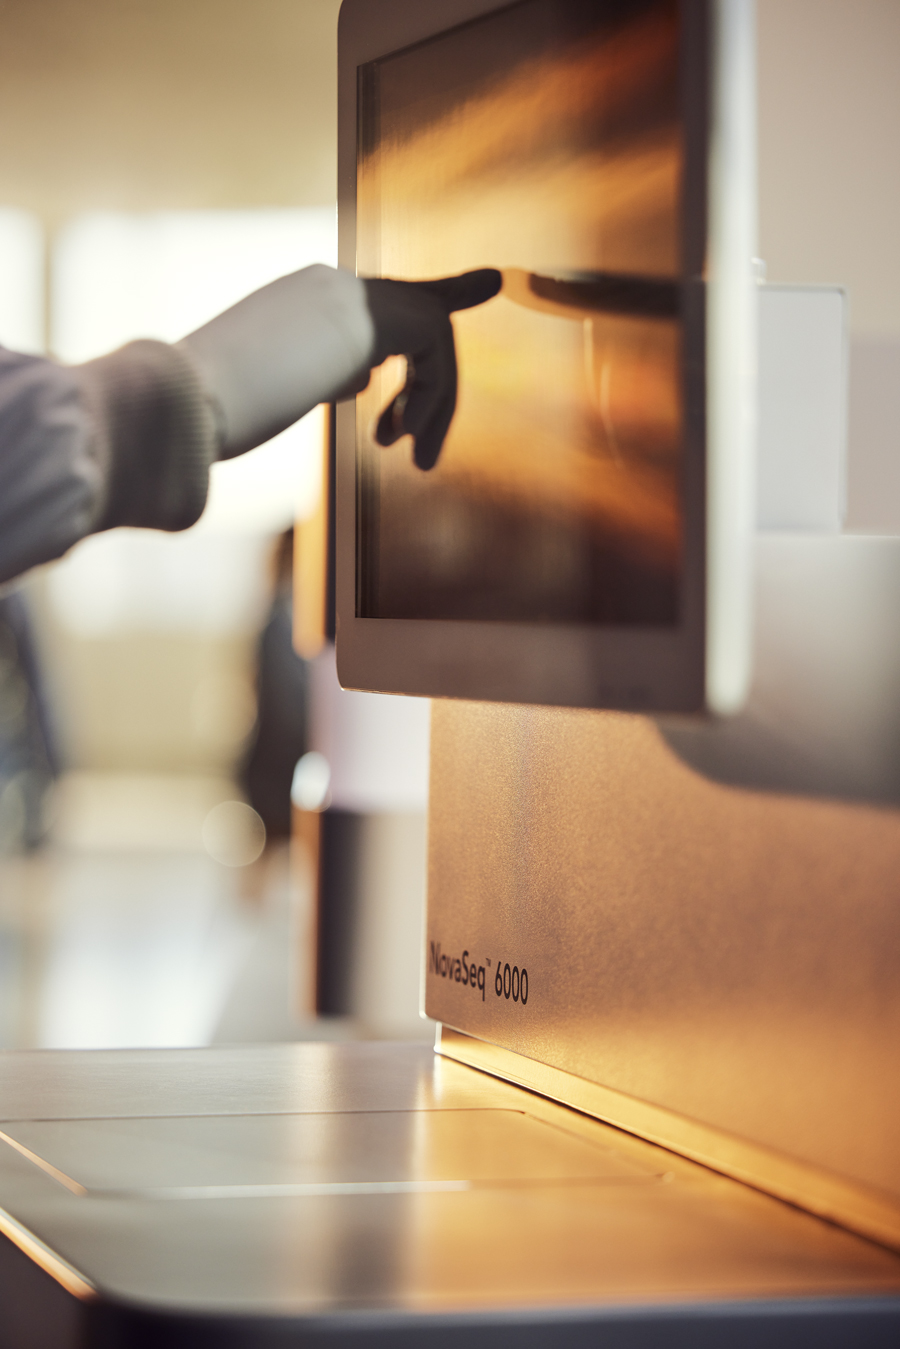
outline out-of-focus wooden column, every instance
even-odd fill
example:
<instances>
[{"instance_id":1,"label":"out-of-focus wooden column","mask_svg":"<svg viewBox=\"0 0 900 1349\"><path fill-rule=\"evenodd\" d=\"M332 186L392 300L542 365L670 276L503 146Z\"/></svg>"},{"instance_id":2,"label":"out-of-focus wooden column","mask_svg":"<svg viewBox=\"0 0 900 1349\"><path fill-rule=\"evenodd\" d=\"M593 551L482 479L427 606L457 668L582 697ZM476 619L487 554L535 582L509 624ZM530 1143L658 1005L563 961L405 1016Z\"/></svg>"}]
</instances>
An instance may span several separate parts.
<instances>
[{"instance_id":1,"label":"out-of-focus wooden column","mask_svg":"<svg viewBox=\"0 0 900 1349\"><path fill-rule=\"evenodd\" d=\"M296 523L294 534L294 606L293 639L295 649L303 659L313 659L318 655L333 631L333 620L328 612L333 603L333 583L330 553L331 518L333 511L333 482L332 469L334 422L334 409L328 406L324 411L321 453L321 488L317 505L312 513Z\"/></svg>"},{"instance_id":2,"label":"out-of-focus wooden column","mask_svg":"<svg viewBox=\"0 0 900 1349\"><path fill-rule=\"evenodd\" d=\"M312 513L296 523L294 532L293 641L298 654L308 660L314 659L333 635L333 550L332 546L333 494L334 407L324 409L321 455L321 488L317 505ZM322 884L321 811L300 808L292 803L292 867L298 892L307 896L295 937L297 1014L302 1018L316 1016L319 1006L319 973L320 915Z\"/></svg>"}]
</instances>

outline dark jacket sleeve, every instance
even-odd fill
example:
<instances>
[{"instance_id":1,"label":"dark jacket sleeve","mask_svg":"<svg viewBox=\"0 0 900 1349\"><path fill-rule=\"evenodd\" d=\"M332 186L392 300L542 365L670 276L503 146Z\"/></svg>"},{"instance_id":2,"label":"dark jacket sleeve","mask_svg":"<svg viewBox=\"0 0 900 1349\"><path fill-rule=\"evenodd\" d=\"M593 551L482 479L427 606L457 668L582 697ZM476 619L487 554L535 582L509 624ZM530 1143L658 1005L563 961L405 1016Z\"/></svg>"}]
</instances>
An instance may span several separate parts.
<instances>
[{"instance_id":1,"label":"dark jacket sleeve","mask_svg":"<svg viewBox=\"0 0 900 1349\"><path fill-rule=\"evenodd\" d=\"M217 435L214 417L191 362L180 350L157 341L138 341L86 365L67 367L50 360L0 350L0 582L7 581L37 564L57 558L85 535L124 524L173 531L187 528L199 518L207 498L210 464L216 456Z\"/></svg>"}]
</instances>

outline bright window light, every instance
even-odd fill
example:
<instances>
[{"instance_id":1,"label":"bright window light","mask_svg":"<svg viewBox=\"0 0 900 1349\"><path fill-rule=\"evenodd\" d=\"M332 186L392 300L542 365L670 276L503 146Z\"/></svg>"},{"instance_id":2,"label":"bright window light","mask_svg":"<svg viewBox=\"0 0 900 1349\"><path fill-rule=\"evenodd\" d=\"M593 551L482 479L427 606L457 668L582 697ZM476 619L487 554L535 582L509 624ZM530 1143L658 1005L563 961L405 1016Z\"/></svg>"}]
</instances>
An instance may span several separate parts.
<instances>
[{"instance_id":1,"label":"bright window light","mask_svg":"<svg viewBox=\"0 0 900 1349\"><path fill-rule=\"evenodd\" d=\"M162 212L145 214L94 213L75 218L56 237L53 259L52 347L63 361L85 361L142 335L174 342L253 290L281 276L317 262L336 265L336 219L333 207L291 210Z\"/></svg>"},{"instance_id":2,"label":"bright window light","mask_svg":"<svg viewBox=\"0 0 900 1349\"><path fill-rule=\"evenodd\" d=\"M252 534L205 534L195 529L176 534L145 530L119 529L85 539L49 571L48 584L54 611L64 629L82 638L98 638L113 634L161 631L190 633L207 637L255 631L262 625L270 601L268 567L271 548L270 537Z\"/></svg>"},{"instance_id":3,"label":"bright window light","mask_svg":"<svg viewBox=\"0 0 900 1349\"><path fill-rule=\"evenodd\" d=\"M17 209L0 207L0 345L16 351L39 355L44 349L44 288L45 244L43 228L40 219L31 213Z\"/></svg>"}]
</instances>

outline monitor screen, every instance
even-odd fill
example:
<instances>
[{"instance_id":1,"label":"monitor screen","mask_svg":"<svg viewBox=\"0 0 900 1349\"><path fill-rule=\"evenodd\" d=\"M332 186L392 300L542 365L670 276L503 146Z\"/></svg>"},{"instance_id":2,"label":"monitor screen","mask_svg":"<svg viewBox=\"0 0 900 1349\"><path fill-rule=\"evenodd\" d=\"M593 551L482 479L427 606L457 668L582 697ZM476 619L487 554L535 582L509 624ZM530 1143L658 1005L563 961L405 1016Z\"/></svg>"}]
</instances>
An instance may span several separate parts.
<instances>
[{"instance_id":1,"label":"monitor screen","mask_svg":"<svg viewBox=\"0 0 900 1349\"><path fill-rule=\"evenodd\" d=\"M379 411L404 380L403 361L391 361L357 401L360 474L358 613L376 618L587 624L672 625L679 614L683 522L680 327L682 140L679 98L679 12L676 0L524 0L359 68L357 263L363 274L425 279L485 266L501 268L505 285L496 301L454 317L459 366L458 407L437 468L425 474L413 465L408 438L386 451L375 444L371 432Z\"/></svg>"},{"instance_id":2,"label":"monitor screen","mask_svg":"<svg viewBox=\"0 0 900 1349\"><path fill-rule=\"evenodd\" d=\"M733 711L743 700L749 672L752 422L754 214L752 8L748 0L399 0L343 0L339 26L339 231L341 264L367 276L423 281L487 267L501 270L503 287L494 300L452 315L460 374L456 409L437 465L425 473L414 464L410 436L385 449L374 440L379 415L404 386L404 358L388 359L354 403L340 403L337 418L337 648L339 677L349 687L437 696L653 711Z\"/></svg>"}]
</instances>

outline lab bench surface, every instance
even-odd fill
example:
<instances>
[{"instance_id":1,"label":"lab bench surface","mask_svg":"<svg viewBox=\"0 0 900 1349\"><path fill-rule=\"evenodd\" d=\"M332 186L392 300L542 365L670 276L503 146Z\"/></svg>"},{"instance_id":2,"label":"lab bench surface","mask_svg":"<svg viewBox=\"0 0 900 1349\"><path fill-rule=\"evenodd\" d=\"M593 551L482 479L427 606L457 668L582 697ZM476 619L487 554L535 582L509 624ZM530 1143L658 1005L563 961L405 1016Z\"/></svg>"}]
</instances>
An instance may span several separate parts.
<instances>
[{"instance_id":1,"label":"lab bench surface","mask_svg":"<svg viewBox=\"0 0 900 1349\"><path fill-rule=\"evenodd\" d=\"M10 1349L141 1346L454 1346L642 1349L659 1346L885 1346L900 1343L900 1255L602 1123L414 1045L369 1042L175 1050L8 1053L0 1058L0 1346Z\"/></svg>"}]
</instances>

